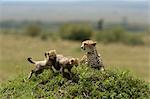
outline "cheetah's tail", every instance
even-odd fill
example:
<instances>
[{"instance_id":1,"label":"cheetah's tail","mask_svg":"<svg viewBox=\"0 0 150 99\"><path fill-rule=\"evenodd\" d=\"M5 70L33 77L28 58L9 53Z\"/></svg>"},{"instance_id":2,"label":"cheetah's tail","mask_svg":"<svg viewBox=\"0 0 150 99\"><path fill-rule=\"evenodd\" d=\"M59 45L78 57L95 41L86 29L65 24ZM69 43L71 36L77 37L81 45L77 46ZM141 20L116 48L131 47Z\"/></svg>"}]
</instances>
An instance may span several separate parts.
<instances>
[{"instance_id":1,"label":"cheetah's tail","mask_svg":"<svg viewBox=\"0 0 150 99\"><path fill-rule=\"evenodd\" d=\"M36 63L32 60L31 59L33 58L30 57L26 59L31 63L34 64Z\"/></svg>"}]
</instances>

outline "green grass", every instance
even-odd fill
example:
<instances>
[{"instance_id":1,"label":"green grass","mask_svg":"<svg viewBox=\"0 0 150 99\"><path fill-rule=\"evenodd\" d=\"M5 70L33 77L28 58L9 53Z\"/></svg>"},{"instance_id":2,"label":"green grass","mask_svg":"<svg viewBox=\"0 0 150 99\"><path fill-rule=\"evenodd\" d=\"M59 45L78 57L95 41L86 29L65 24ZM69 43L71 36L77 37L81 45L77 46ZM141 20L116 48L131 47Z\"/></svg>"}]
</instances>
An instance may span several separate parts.
<instances>
[{"instance_id":1,"label":"green grass","mask_svg":"<svg viewBox=\"0 0 150 99\"><path fill-rule=\"evenodd\" d=\"M97 70L89 68L90 67L84 66L79 66L77 67L73 67L72 71L74 75L73 76L72 80L69 80L58 73L53 74L52 72L46 71L43 73L37 78L36 79L34 75L30 80L27 79L27 75L21 75L17 77L13 80L10 80L2 84L1 83L0 92L0 97L1 99L8 98L17 98L21 99L32 98L36 98L63 99L69 99L73 98L78 99L88 99L92 98L107 99L135 99L139 98L140 99L148 99L149 97L150 92L149 88L149 84L132 76L131 75L128 71L112 70L108 70L101 72Z\"/></svg>"}]
</instances>

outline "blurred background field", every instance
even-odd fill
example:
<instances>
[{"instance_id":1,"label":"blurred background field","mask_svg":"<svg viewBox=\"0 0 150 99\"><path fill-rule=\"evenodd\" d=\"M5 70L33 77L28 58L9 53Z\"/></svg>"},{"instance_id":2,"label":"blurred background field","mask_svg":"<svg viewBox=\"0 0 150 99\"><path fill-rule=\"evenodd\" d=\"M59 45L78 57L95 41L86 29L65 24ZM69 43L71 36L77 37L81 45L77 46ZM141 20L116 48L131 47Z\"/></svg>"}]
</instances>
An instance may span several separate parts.
<instances>
[{"instance_id":1,"label":"blurred background field","mask_svg":"<svg viewBox=\"0 0 150 99\"><path fill-rule=\"evenodd\" d=\"M36 60L42 60L44 57L44 52L51 49L56 49L59 54L63 54L67 56L79 57L80 59L85 53L80 49L81 41L85 39L91 39L97 41L97 48L99 53L101 53L106 68L115 68L128 69L136 76L149 82L149 70L150 66L149 61L149 43L150 35L149 37L148 16L148 1L140 1L136 2L132 1L120 1L116 0L112 1L107 0L105 1L100 0L90 1L76 1L76 0L69 2L65 1L65 2L56 1L50 2L44 1L34 2L24 1L20 2L16 1L9 1L5 0L0 2L1 3L0 10L1 8L0 32L0 81L5 81L9 79L22 73L28 74L33 67L27 60L28 57L32 57Z\"/></svg>"},{"instance_id":2,"label":"blurred background field","mask_svg":"<svg viewBox=\"0 0 150 99\"><path fill-rule=\"evenodd\" d=\"M29 57L33 57L33 59L38 60L42 60L44 56L44 52L51 49L56 49L58 53L63 54L67 56L72 56L81 58L84 53L80 49L80 42L71 41L65 40L55 40L49 39L46 41L41 40L40 38L22 37L21 35L17 36L11 35L1 35L3 42L1 45L1 57L0 68L1 77L0 75L1 80L6 80L10 77L15 75L19 75L19 73L24 73L28 74L28 72L34 67L26 60L28 56ZM148 54L149 48L146 46L129 46L121 44L106 44L98 43L97 46L98 51L102 54L104 63L108 69L108 67L115 68L119 68L128 69L130 70L139 77L146 80L149 80L149 73Z\"/></svg>"}]
</instances>

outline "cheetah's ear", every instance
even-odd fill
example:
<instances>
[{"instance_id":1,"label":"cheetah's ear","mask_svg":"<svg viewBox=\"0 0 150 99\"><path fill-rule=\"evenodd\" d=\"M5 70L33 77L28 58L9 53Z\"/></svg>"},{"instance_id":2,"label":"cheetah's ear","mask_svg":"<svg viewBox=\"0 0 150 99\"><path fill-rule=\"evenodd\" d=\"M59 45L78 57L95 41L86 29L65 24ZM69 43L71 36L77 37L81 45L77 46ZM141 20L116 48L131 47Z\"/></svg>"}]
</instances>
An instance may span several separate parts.
<instances>
[{"instance_id":1,"label":"cheetah's ear","mask_svg":"<svg viewBox=\"0 0 150 99\"><path fill-rule=\"evenodd\" d=\"M46 58L48 54L48 53L46 50L45 55Z\"/></svg>"},{"instance_id":2,"label":"cheetah's ear","mask_svg":"<svg viewBox=\"0 0 150 99\"><path fill-rule=\"evenodd\" d=\"M83 39L82 42L89 40L91 39L87 38L85 39Z\"/></svg>"},{"instance_id":3,"label":"cheetah's ear","mask_svg":"<svg viewBox=\"0 0 150 99\"><path fill-rule=\"evenodd\" d=\"M56 50L50 50L49 53L51 55L55 55L56 54Z\"/></svg>"},{"instance_id":4,"label":"cheetah's ear","mask_svg":"<svg viewBox=\"0 0 150 99\"><path fill-rule=\"evenodd\" d=\"M75 61L78 62L79 62L79 58L75 58Z\"/></svg>"},{"instance_id":5,"label":"cheetah's ear","mask_svg":"<svg viewBox=\"0 0 150 99\"><path fill-rule=\"evenodd\" d=\"M53 53L56 54L56 50L52 50Z\"/></svg>"},{"instance_id":6,"label":"cheetah's ear","mask_svg":"<svg viewBox=\"0 0 150 99\"><path fill-rule=\"evenodd\" d=\"M95 46L96 46L96 42L93 42L92 45Z\"/></svg>"}]
</instances>

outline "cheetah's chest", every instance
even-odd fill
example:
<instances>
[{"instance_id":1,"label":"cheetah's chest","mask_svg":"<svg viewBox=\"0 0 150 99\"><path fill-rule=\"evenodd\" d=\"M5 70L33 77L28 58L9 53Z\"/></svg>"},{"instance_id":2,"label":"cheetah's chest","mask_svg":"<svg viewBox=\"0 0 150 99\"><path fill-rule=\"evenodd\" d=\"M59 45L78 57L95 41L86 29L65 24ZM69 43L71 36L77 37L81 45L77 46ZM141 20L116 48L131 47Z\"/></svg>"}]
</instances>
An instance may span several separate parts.
<instances>
[{"instance_id":1,"label":"cheetah's chest","mask_svg":"<svg viewBox=\"0 0 150 99\"><path fill-rule=\"evenodd\" d=\"M99 65L99 60L97 55L93 54L88 54L87 57L88 65L90 65L92 67L98 67Z\"/></svg>"}]
</instances>

